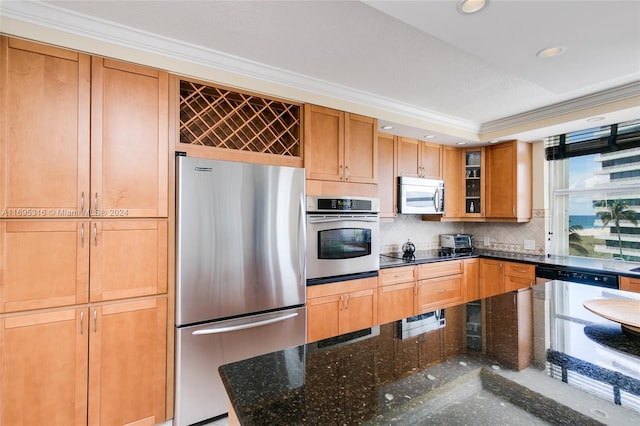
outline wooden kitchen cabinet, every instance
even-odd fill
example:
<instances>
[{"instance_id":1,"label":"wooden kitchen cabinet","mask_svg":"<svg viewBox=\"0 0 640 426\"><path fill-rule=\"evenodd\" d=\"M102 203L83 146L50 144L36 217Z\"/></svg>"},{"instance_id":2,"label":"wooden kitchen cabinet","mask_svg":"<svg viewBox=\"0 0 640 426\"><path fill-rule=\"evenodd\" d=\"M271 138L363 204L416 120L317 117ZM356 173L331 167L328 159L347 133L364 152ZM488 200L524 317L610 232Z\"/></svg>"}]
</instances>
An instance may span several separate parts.
<instances>
[{"instance_id":1,"label":"wooden kitchen cabinet","mask_svg":"<svg viewBox=\"0 0 640 426\"><path fill-rule=\"evenodd\" d=\"M167 217L168 210L168 74L159 70L93 56L92 60L91 103L91 208L99 211L101 216L152 217Z\"/></svg>"},{"instance_id":2,"label":"wooden kitchen cabinet","mask_svg":"<svg viewBox=\"0 0 640 426\"><path fill-rule=\"evenodd\" d=\"M90 276L90 301L95 302L167 293L167 268L168 264L167 227L167 220L114 220L92 222L90 231L91 235Z\"/></svg>"},{"instance_id":3,"label":"wooden kitchen cabinet","mask_svg":"<svg viewBox=\"0 0 640 426\"><path fill-rule=\"evenodd\" d=\"M634 278L621 276L620 279L620 289L625 291L629 291L636 292L640 293L640 278Z\"/></svg>"},{"instance_id":4,"label":"wooden kitchen cabinet","mask_svg":"<svg viewBox=\"0 0 640 426\"><path fill-rule=\"evenodd\" d=\"M88 299L89 267L89 221L38 220L34 221L24 220L0 221L0 313L65 306L86 303Z\"/></svg>"},{"instance_id":5,"label":"wooden kitchen cabinet","mask_svg":"<svg viewBox=\"0 0 640 426\"><path fill-rule=\"evenodd\" d=\"M483 259L485 258L479 260L479 284L480 298L484 299L485 298L504 293L504 261L492 259Z\"/></svg>"},{"instance_id":6,"label":"wooden kitchen cabinet","mask_svg":"<svg viewBox=\"0 0 640 426\"><path fill-rule=\"evenodd\" d=\"M0 37L0 95L2 104L0 126L0 218L12 218L53 217L63 215L65 211L72 215L81 211L81 196L89 197L90 103L90 57L81 53L7 37Z\"/></svg>"},{"instance_id":7,"label":"wooden kitchen cabinet","mask_svg":"<svg viewBox=\"0 0 640 426\"><path fill-rule=\"evenodd\" d=\"M398 176L407 176L437 179L442 179L441 145L404 137L400 137L398 144L397 169Z\"/></svg>"},{"instance_id":8,"label":"wooden kitchen cabinet","mask_svg":"<svg viewBox=\"0 0 640 426\"><path fill-rule=\"evenodd\" d=\"M3 218L62 217L167 217L168 208L168 74L154 69L98 57L94 57L25 41L3 37L0 41L0 54L3 58L1 95L4 105L0 144L0 163L7 172L0 174L0 206Z\"/></svg>"},{"instance_id":9,"label":"wooden kitchen cabinet","mask_svg":"<svg viewBox=\"0 0 640 426\"><path fill-rule=\"evenodd\" d=\"M464 299L462 286L464 267L463 260L454 260L452 261L447 261L424 264L417 266L417 272L418 280L417 285L416 302L417 314L429 312L463 303Z\"/></svg>"},{"instance_id":10,"label":"wooden kitchen cabinet","mask_svg":"<svg viewBox=\"0 0 640 426\"><path fill-rule=\"evenodd\" d=\"M168 257L167 220L153 220L71 221L52 219L41 221L13 220L0 222L0 252L3 266L0 270L0 312L12 312L66 306L93 302L167 293L167 275Z\"/></svg>"},{"instance_id":11,"label":"wooden kitchen cabinet","mask_svg":"<svg viewBox=\"0 0 640 426\"><path fill-rule=\"evenodd\" d=\"M535 265L517 262L509 262L493 259L480 259L479 273L480 277L480 294L481 298L489 297L511 291L530 287L535 284Z\"/></svg>"},{"instance_id":12,"label":"wooden kitchen cabinet","mask_svg":"<svg viewBox=\"0 0 640 426\"><path fill-rule=\"evenodd\" d=\"M480 259L476 258L466 259L464 261L463 289L465 293L464 302L470 302L475 301L481 298L480 294L479 271Z\"/></svg>"},{"instance_id":13,"label":"wooden kitchen cabinet","mask_svg":"<svg viewBox=\"0 0 640 426\"><path fill-rule=\"evenodd\" d=\"M157 424L165 419L166 333L166 298L156 298L95 307L33 313L0 319L1 375L3 379L0 392L2 424L51 424L86 425L112 425L127 424L140 421L144 424Z\"/></svg>"},{"instance_id":14,"label":"wooden kitchen cabinet","mask_svg":"<svg viewBox=\"0 0 640 426\"><path fill-rule=\"evenodd\" d=\"M306 175L307 179L359 183L377 183L377 163L378 159L377 120L372 118L309 104L304 105L304 130L305 134L304 145L304 152Z\"/></svg>"},{"instance_id":15,"label":"wooden kitchen cabinet","mask_svg":"<svg viewBox=\"0 0 640 426\"><path fill-rule=\"evenodd\" d=\"M158 297L150 299L130 301L106 305L90 309L89 340L89 385L88 425L118 425L136 423L153 425L164 421L165 415L167 298Z\"/></svg>"},{"instance_id":16,"label":"wooden kitchen cabinet","mask_svg":"<svg viewBox=\"0 0 640 426\"><path fill-rule=\"evenodd\" d=\"M486 214L487 218L502 219L519 222L526 222L530 220L532 215L532 148L531 144L516 140L489 146L486 151Z\"/></svg>"},{"instance_id":17,"label":"wooden kitchen cabinet","mask_svg":"<svg viewBox=\"0 0 640 426\"><path fill-rule=\"evenodd\" d=\"M370 327L378 324L377 311L377 277L372 277L327 284L311 286L307 288L307 341L311 342Z\"/></svg>"},{"instance_id":18,"label":"wooden kitchen cabinet","mask_svg":"<svg viewBox=\"0 0 640 426\"><path fill-rule=\"evenodd\" d=\"M510 369L522 370L531 364L533 353L533 314L532 289L528 289L511 292L492 297L486 300L486 353Z\"/></svg>"},{"instance_id":19,"label":"wooden kitchen cabinet","mask_svg":"<svg viewBox=\"0 0 640 426\"><path fill-rule=\"evenodd\" d=\"M396 164L397 150L397 137L393 135L378 133L378 197L380 200L380 211L379 216L382 218L397 217L397 168Z\"/></svg>"},{"instance_id":20,"label":"wooden kitchen cabinet","mask_svg":"<svg viewBox=\"0 0 640 426\"><path fill-rule=\"evenodd\" d=\"M507 292L530 287L535 285L535 266L536 265L512 262L504 262L504 291Z\"/></svg>"},{"instance_id":21,"label":"wooden kitchen cabinet","mask_svg":"<svg viewBox=\"0 0 640 426\"><path fill-rule=\"evenodd\" d=\"M378 323L383 324L412 316L416 314L416 281L415 274L416 268L413 266L407 266L380 270L378 280Z\"/></svg>"},{"instance_id":22,"label":"wooden kitchen cabinet","mask_svg":"<svg viewBox=\"0 0 640 426\"><path fill-rule=\"evenodd\" d=\"M447 219L454 218L460 218L463 214L463 205L462 192L463 174L461 170L462 162L462 151L458 148L447 146L442 146L442 170L445 189L443 218Z\"/></svg>"},{"instance_id":23,"label":"wooden kitchen cabinet","mask_svg":"<svg viewBox=\"0 0 640 426\"><path fill-rule=\"evenodd\" d=\"M0 425L86 425L87 418L88 336L88 309L71 309L18 316L0 319L0 411ZM80 320L81 314L83 319L82 325Z\"/></svg>"},{"instance_id":24,"label":"wooden kitchen cabinet","mask_svg":"<svg viewBox=\"0 0 640 426\"><path fill-rule=\"evenodd\" d=\"M463 164L462 171L462 212L462 216L466 218L485 218L485 149L481 147L479 148L470 148L462 150L462 160Z\"/></svg>"}]
</instances>

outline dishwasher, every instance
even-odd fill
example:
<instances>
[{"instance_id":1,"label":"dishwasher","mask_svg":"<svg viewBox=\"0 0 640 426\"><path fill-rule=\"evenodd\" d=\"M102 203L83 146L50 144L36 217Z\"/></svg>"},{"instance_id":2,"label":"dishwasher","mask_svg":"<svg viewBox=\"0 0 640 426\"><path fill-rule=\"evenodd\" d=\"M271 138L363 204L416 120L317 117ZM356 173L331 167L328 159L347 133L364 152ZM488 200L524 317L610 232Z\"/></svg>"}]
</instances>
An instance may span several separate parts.
<instances>
[{"instance_id":1,"label":"dishwasher","mask_svg":"<svg viewBox=\"0 0 640 426\"><path fill-rule=\"evenodd\" d=\"M614 289L619 289L618 275L605 273L568 266L550 265L537 265L535 270L536 280L536 284L540 284L546 282L556 280L596 286Z\"/></svg>"}]
</instances>

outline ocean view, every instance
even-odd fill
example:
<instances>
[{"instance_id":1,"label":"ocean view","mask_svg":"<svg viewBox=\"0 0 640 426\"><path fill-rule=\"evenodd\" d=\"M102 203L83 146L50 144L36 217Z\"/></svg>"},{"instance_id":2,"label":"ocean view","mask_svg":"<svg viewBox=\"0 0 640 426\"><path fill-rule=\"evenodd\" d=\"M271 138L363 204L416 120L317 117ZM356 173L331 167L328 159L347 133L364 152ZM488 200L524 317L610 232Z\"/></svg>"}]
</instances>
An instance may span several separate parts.
<instances>
[{"instance_id":1,"label":"ocean view","mask_svg":"<svg viewBox=\"0 0 640 426\"><path fill-rule=\"evenodd\" d=\"M576 226L578 225L582 227L582 229L591 229L595 228L594 223L597 217L594 215L570 215L569 218L569 226Z\"/></svg>"}]
</instances>

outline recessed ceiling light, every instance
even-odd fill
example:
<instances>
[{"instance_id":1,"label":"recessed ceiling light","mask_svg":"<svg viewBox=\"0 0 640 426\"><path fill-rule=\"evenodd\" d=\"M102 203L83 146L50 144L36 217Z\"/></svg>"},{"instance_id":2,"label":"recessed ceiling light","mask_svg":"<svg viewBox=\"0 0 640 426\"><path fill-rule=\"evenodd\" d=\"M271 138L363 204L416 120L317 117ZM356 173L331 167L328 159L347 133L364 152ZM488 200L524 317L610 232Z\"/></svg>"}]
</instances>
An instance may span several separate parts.
<instances>
[{"instance_id":1,"label":"recessed ceiling light","mask_svg":"<svg viewBox=\"0 0 640 426\"><path fill-rule=\"evenodd\" d=\"M494 144L499 142L499 140L491 140L490 139L489 144Z\"/></svg>"},{"instance_id":2,"label":"recessed ceiling light","mask_svg":"<svg viewBox=\"0 0 640 426\"><path fill-rule=\"evenodd\" d=\"M460 141L462 142L458 142L455 144L460 145L466 145L467 143L468 142Z\"/></svg>"},{"instance_id":3,"label":"recessed ceiling light","mask_svg":"<svg viewBox=\"0 0 640 426\"><path fill-rule=\"evenodd\" d=\"M592 117L587 119L586 121L590 122L594 122L601 121L605 119L605 117L601 116L595 116L597 117Z\"/></svg>"},{"instance_id":4,"label":"recessed ceiling light","mask_svg":"<svg viewBox=\"0 0 640 426\"><path fill-rule=\"evenodd\" d=\"M424 138L427 139L431 139L435 138L435 135L425 135Z\"/></svg>"},{"instance_id":5,"label":"recessed ceiling light","mask_svg":"<svg viewBox=\"0 0 640 426\"><path fill-rule=\"evenodd\" d=\"M462 14L472 14L478 12L487 6L488 0L462 0L458 2L457 7L458 12Z\"/></svg>"},{"instance_id":6,"label":"recessed ceiling light","mask_svg":"<svg viewBox=\"0 0 640 426\"><path fill-rule=\"evenodd\" d=\"M536 55L537 57L542 58L554 57L559 55L566 51L566 48L562 46L550 46L539 51Z\"/></svg>"},{"instance_id":7,"label":"recessed ceiling light","mask_svg":"<svg viewBox=\"0 0 640 426\"><path fill-rule=\"evenodd\" d=\"M389 130L394 128L394 126L390 125L384 125L380 127L384 130Z\"/></svg>"}]
</instances>

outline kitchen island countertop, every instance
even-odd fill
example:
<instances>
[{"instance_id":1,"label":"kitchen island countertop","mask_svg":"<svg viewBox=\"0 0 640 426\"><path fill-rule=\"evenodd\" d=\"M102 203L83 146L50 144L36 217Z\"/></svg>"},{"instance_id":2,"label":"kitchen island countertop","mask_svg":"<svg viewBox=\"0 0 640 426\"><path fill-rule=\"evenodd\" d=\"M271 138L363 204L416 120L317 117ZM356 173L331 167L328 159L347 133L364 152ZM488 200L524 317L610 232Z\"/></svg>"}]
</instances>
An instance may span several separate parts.
<instances>
[{"instance_id":1,"label":"kitchen island countertop","mask_svg":"<svg viewBox=\"0 0 640 426\"><path fill-rule=\"evenodd\" d=\"M219 371L238 420L243 425L325 425L455 424L640 424L640 413L605 400L573 387L537 368L530 367L520 372L503 368L496 362L476 352L456 355L437 363L426 362L419 343L439 332L433 331L405 340L398 336L399 322L380 325L378 330L366 336L358 336L354 339L325 341L294 347L220 367ZM633 391L640 382L632 373L622 384ZM568 357L584 366L595 366L590 361L583 361L563 353L563 357ZM640 346L640 338L632 343L636 352ZM601 369L604 377L612 373L608 368ZM631 354L629 359L636 359L636 372L640 359ZM559 352L548 351L557 358ZM576 333L583 335L583 330L577 328Z\"/></svg>"}]
</instances>

